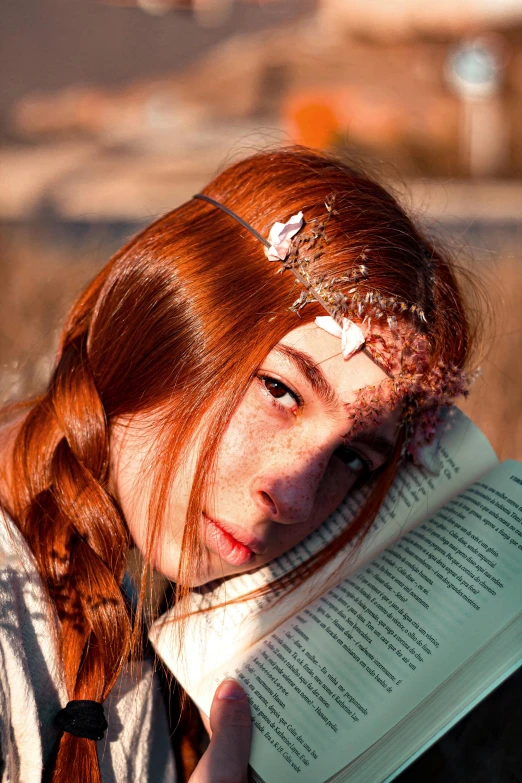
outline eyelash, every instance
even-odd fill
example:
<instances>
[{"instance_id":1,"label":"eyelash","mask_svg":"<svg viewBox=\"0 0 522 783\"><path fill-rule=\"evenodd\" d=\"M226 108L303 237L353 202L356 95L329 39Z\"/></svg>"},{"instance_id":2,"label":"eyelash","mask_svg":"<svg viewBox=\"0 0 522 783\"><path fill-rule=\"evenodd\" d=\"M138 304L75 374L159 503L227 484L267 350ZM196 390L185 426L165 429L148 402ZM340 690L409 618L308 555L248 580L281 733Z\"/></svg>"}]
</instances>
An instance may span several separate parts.
<instances>
[{"instance_id":1,"label":"eyelash","mask_svg":"<svg viewBox=\"0 0 522 783\"><path fill-rule=\"evenodd\" d=\"M280 403L278 399L282 398L288 394L295 402L298 408L302 407L304 402L300 395L295 391L294 391L281 381L268 375L259 375L258 377L262 384L264 389L270 396L274 405L279 409L285 412L294 412L291 408ZM280 398L273 395L267 385L270 384L284 392Z\"/></svg>"},{"instance_id":2,"label":"eyelash","mask_svg":"<svg viewBox=\"0 0 522 783\"><path fill-rule=\"evenodd\" d=\"M373 472L374 468L370 460L362 455L354 449L346 445L343 445L336 450L334 454L350 468L349 462L353 462L355 456L362 463L363 467L358 472L366 478ZM355 473L358 469L351 468Z\"/></svg>"}]
</instances>

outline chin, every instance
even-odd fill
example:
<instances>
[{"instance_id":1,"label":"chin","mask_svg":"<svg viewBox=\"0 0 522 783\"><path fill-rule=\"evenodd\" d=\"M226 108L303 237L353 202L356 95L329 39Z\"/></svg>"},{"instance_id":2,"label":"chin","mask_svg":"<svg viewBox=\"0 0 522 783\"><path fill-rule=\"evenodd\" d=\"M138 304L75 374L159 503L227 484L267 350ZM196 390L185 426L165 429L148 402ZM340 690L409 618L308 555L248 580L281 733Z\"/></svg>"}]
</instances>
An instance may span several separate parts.
<instances>
[{"instance_id":1,"label":"chin","mask_svg":"<svg viewBox=\"0 0 522 783\"><path fill-rule=\"evenodd\" d=\"M259 563L239 567L228 564L222 561L216 556L211 555L206 564L201 564L200 568L194 573L189 575L181 582L178 574L174 577L167 577L170 579L189 588L198 588L214 581L229 577L246 573L260 567Z\"/></svg>"},{"instance_id":2,"label":"chin","mask_svg":"<svg viewBox=\"0 0 522 783\"><path fill-rule=\"evenodd\" d=\"M216 580L253 571L262 566L268 561L265 557L260 563L261 557L254 557L253 562L240 566L232 565L222 560L220 556L211 551L204 550L201 559L194 570L182 579L179 573L179 552L176 558L158 557L152 563L153 568L170 581L187 588L198 588Z\"/></svg>"},{"instance_id":3,"label":"chin","mask_svg":"<svg viewBox=\"0 0 522 783\"><path fill-rule=\"evenodd\" d=\"M170 581L187 588L195 588L200 587L213 581L237 572L232 570L225 563L225 568L215 567L211 567L209 563L205 564L200 564L192 573L186 574L184 578L180 578L179 567L179 562L174 566L166 564L162 561L153 563L153 567L157 571L165 578Z\"/></svg>"}]
</instances>

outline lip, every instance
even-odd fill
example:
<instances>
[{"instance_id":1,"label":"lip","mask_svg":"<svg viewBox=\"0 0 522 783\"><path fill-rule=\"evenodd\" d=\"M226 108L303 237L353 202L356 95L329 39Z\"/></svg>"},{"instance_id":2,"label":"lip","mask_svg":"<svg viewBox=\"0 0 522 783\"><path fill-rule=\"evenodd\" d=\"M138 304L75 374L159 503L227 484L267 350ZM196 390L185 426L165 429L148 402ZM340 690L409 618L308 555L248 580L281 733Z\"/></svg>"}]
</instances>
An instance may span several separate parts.
<instances>
[{"instance_id":1,"label":"lip","mask_svg":"<svg viewBox=\"0 0 522 783\"><path fill-rule=\"evenodd\" d=\"M247 564L257 554L261 554L267 549L259 540L244 530L232 524L214 520L203 513L206 530L206 543L209 548L219 554L224 561L234 566L241 566Z\"/></svg>"}]
</instances>

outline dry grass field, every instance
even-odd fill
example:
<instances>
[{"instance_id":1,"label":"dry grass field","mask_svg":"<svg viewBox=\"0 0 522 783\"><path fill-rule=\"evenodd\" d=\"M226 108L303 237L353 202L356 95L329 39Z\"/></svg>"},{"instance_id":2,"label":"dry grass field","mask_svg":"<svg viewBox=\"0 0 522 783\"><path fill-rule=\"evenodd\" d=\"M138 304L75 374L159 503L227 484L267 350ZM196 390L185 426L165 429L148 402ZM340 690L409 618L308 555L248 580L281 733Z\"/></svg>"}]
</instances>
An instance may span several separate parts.
<instances>
[{"instance_id":1,"label":"dry grass field","mask_svg":"<svg viewBox=\"0 0 522 783\"><path fill-rule=\"evenodd\" d=\"M75 297L107 259L114 246L107 242L105 233L96 232L76 243L69 238L53 241L48 230L43 231L33 228L8 228L4 226L0 230L0 403L17 400L40 391L44 386L52 365L57 345L60 327Z\"/></svg>"},{"instance_id":2,"label":"dry grass field","mask_svg":"<svg viewBox=\"0 0 522 783\"><path fill-rule=\"evenodd\" d=\"M479 354L480 375L475 382L468 400L464 401L461 407L480 427L492 444L501 460L511 458L522 460L522 258L507 254L491 261L486 268L482 263L477 270L489 300L490 313L484 313L483 323L484 329L483 341Z\"/></svg>"}]
</instances>

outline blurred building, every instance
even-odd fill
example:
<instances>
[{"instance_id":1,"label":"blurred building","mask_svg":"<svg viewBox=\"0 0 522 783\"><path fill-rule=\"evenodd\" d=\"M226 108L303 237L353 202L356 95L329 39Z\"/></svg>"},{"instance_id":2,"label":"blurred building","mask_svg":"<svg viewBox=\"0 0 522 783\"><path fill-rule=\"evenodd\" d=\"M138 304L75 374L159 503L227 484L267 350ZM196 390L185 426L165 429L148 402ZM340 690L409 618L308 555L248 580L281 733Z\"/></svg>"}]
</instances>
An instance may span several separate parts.
<instances>
[{"instance_id":1,"label":"blurred building","mask_svg":"<svg viewBox=\"0 0 522 783\"><path fill-rule=\"evenodd\" d=\"M464 0L460 4L441 0L434 6L414 0L371 0L323 0L308 5L304 12L252 31L230 34L174 73L131 79L122 87L71 84L55 91L28 93L10 109L10 133L25 144L4 149L4 165L21 174L0 198L0 213L12 215L31 208L44 189L47 199L63 216L110 214L117 204L119 214L131 216L149 208L152 213L170 206L212 175L231 149L241 152L278 141L301 143L379 160L400 177L519 179L522 175L522 0ZM231 0L105 0L116 14L140 13L145 26L152 10L165 12L165 19L179 18L180 8L222 10L233 6Z\"/></svg>"}]
</instances>

